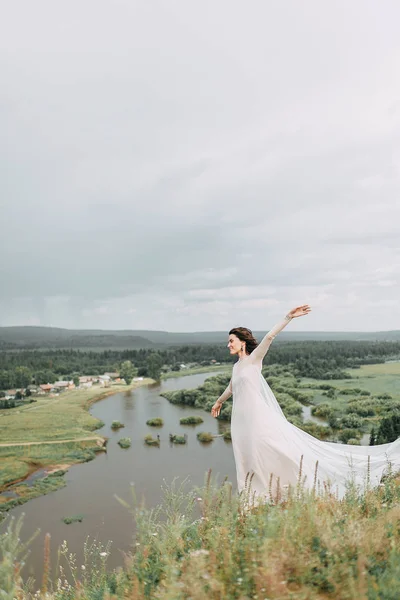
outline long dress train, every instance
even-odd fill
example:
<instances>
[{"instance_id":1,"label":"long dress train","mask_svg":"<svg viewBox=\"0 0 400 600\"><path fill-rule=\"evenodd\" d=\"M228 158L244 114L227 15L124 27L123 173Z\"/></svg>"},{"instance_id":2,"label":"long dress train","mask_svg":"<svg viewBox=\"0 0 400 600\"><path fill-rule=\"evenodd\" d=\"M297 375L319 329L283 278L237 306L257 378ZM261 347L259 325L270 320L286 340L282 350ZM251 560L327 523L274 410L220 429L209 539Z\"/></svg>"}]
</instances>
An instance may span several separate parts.
<instances>
[{"instance_id":1,"label":"long dress train","mask_svg":"<svg viewBox=\"0 0 400 600\"><path fill-rule=\"evenodd\" d=\"M229 391L233 393L233 405L231 423L232 444L236 466L238 490L243 491L251 479L251 494L267 498L270 491L271 479L274 495L277 488L277 480L282 490L286 486L296 486L299 478L300 465L302 461L302 481L305 488L313 489L315 476L317 481L317 492L324 489L324 484L340 497L344 495L349 481L363 488L368 480L371 486L379 484L383 474L390 466L393 471L400 470L400 438L391 443L375 446L362 446L339 444L319 440L290 423L284 415L271 389L261 374L262 360L276 334L287 324L288 320L273 328L251 354L241 359L234 365Z\"/></svg>"}]
</instances>

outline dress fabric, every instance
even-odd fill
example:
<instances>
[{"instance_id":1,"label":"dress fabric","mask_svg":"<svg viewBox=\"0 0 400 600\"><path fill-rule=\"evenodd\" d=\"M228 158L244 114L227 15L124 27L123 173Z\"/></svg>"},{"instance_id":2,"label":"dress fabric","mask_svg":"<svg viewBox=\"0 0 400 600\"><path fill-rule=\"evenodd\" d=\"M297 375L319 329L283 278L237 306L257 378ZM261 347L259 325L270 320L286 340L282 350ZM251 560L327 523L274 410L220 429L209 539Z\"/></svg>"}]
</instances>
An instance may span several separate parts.
<instances>
[{"instance_id":1,"label":"dress fabric","mask_svg":"<svg viewBox=\"0 0 400 600\"><path fill-rule=\"evenodd\" d=\"M238 492L248 489L251 475L250 494L268 499L271 492L276 493L278 484L281 490L286 486L296 487L299 480L300 463L302 462L302 482L305 488L323 492L327 487L340 498L345 494L347 483L351 481L363 489L368 480L371 486L378 485L390 462L393 471L400 469L400 438L391 443L375 446L361 446L341 444L319 440L290 423L284 415L273 393L261 372L263 349L265 352L277 332L286 325L282 324L269 332L269 340L253 358L253 353L241 359L234 365L231 382L231 390L233 394L233 404L231 422L232 445L236 465Z\"/></svg>"}]
</instances>

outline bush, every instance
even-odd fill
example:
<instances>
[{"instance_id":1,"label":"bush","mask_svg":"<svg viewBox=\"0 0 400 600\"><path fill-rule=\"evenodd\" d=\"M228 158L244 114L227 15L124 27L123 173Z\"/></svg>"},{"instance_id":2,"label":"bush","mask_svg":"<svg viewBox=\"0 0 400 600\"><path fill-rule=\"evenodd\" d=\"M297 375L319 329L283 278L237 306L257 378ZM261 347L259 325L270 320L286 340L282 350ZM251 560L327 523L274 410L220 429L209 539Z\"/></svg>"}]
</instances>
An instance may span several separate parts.
<instances>
[{"instance_id":1,"label":"bush","mask_svg":"<svg viewBox=\"0 0 400 600\"><path fill-rule=\"evenodd\" d=\"M343 430L339 432L339 438L343 443L347 444L350 439L360 439L361 435L361 432L357 429L353 429L349 428L347 429L343 429Z\"/></svg>"},{"instance_id":2,"label":"bush","mask_svg":"<svg viewBox=\"0 0 400 600\"><path fill-rule=\"evenodd\" d=\"M126 438L121 438L118 442L121 448L129 448L131 445L131 438L125 437Z\"/></svg>"},{"instance_id":3,"label":"bush","mask_svg":"<svg viewBox=\"0 0 400 600\"><path fill-rule=\"evenodd\" d=\"M153 438L151 434L149 434L145 436L144 440L147 445L154 446L159 446L160 444L159 440L157 438Z\"/></svg>"},{"instance_id":4,"label":"bush","mask_svg":"<svg viewBox=\"0 0 400 600\"><path fill-rule=\"evenodd\" d=\"M66 524L71 524L75 522L82 522L83 518L83 516L81 515L76 515L74 516L69 517L65 517L61 520Z\"/></svg>"},{"instance_id":5,"label":"bush","mask_svg":"<svg viewBox=\"0 0 400 600\"><path fill-rule=\"evenodd\" d=\"M201 417L197 416L191 416L187 417L184 417L180 419L180 424L183 425L195 425L203 423L204 421Z\"/></svg>"},{"instance_id":6,"label":"bush","mask_svg":"<svg viewBox=\"0 0 400 600\"><path fill-rule=\"evenodd\" d=\"M208 443L213 441L214 437L212 433L208 432L201 432L197 433L197 438L200 442L204 443Z\"/></svg>"},{"instance_id":7,"label":"bush","mask_svg":"<svg viewBox=\"0 0 400 600\"><path fill-rule=\"evenodd\" d=\"M324 403L319 405L312 407L311 412L312 415L317 417L324 418L328 418L332 413L332 408L327 404Z\"/></svg>"},{"instance_id":8,"label":"bush","mask_svg":"<svg viewBox=\"0 0 400 600\"><path fill-rule=\"evenodd\" d=\"M308 433L314 437L321 440L325 440L330 437L331 437L333 433L331 428L323 425L318 424L312 421L307 421L304 423L300 423L298 426L304 431Z\"/></svg>"},{"instance_id":9,"label":"bush","mask_svg":"<svg viewBox=\"0 0 400 600\"><path fill-rule=\"evenodd\" d=\"M355 395L370 396L371 394L369 391L360 389L360 388L346 388L341 390L338 392L342 395Z\"/></svg>"},{"instance_id":10,"label":"bush","mask_svg":"<svg viewBox=\"0 0 400 600\"><path fill-rule=\"evenodd\" d=\"M170 436L170 440L172 443L179 444L186 444L187 440L187 439L186 435L182 436L182 435L171 434Z\"/></svg>"},{"instance_id":11,"label":"bush","mask_svg":"<svg viewBox=\"0 0 400 600\"><path fill-rule=\"evenodd\" d=\"M114 421L113 421L111 425L111 429L116 430L117 430L124 427L125 425L120 422L116 420Z\"/></svg>"},{"instance_id":12,"label":"bush","mask_svg":"<svg viewBox=\"0 0 400 600\"><path fill-rule=\"evenodd\" d=\"M350 428L354 429L361 428L363 424L363 422L362 418L358 416L359 415L353 413L349 413L341 418L340 421L340 426L344 428Z\"/></svg>"},{"instance_id":13,"label":"bush","mask_svg":"<svg viewBox=\"0 0 400 600\"><path fill-rule=\"evenodd\" d=\"M232 437L231 439L231 431L229 430L227 431L225 431L223 435L223 439L229 441L231 441Z\"/></svg>"},{"instance_id":14,"label":"bush","mask_svg":"<svg viewBox=\"0 0 400 600\"><path fill-rule=\"evenodd\" d=\"M164 425L163 419L161 418L152 418L154 419L147 420L146 423L149 426L160 427Z\"/></svg>"},{"instance_id":15,"label":"bush","mask_svg":"<svg viewBox=\"0 0 400 600\"><path fill-rule=\"evenodd\" d=\"M347 413L353 413L361 417L375 416L376 412L373 406L369 403L372 401L368 399L368 403L364 403L360 400L356 399L351 404L346 410Z\"/></svg>"}]
</instances>

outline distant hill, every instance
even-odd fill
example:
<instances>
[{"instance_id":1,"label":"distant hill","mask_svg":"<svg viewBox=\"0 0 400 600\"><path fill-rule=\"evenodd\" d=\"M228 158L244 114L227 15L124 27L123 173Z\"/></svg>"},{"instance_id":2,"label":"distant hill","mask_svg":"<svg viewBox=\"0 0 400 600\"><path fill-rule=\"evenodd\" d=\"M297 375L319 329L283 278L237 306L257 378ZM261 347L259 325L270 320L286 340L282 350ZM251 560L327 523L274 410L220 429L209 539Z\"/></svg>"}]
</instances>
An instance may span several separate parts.
<instances>
[{"instance_id":1,"label":"distant hill","mask_svg":"<svg viewBox=\"0 0 400 600\"><path fill-rule=\"evenodd\" d=\"M179 333L162 331L142 330L74 330L59 328L31 326L16 326L12 327L0 327L0 349L42 348L123 349L155 348L176 345L207 344L224 344L227 340L227 332L201 332ZM400 331L368 332L296 332L284 331L279 336L279 341L331 340L370 341L400 341ZM261 339L265 332L254 332L257 339Z\"/></svg>"}]
</instances>

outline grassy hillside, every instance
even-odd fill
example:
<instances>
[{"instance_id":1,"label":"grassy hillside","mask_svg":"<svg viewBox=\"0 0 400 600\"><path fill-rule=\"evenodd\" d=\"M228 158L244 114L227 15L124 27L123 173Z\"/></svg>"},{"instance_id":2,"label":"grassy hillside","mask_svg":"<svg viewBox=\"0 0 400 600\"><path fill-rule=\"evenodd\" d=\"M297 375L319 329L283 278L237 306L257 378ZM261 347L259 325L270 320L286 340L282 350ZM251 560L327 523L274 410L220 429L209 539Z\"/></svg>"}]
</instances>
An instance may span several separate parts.
<instances>
[{"instance_id":1,"label":"grassy hillside","mask_svg":"<svg viewBox=\"0 0 400 600\"><path fill-rule=\"evenodd\" d=\"M400 596L400 508L400 487L396 479L389 477L377 489L368 489L362 494L350 486L346 497L340 501L327 488L321 496L303 492L301 483L284 496L272 494L264 505L252 506L247 497L233 495L228 481L218 487L208 480L203 488L189 491L175 483L165 489L165 501L158 509L148 510L135 500L131 510L134 518L135 534L130 555L120 559L124 566L116 571L107 569L109 546L88 539L83 568L65 542L60 549L59 567L53 585L50 580L49 546L50 538L46 539L44 551L44 578L30 587L35 595L28 593L20 578L20 557L26 552L19 541L21 524L9 521L7 530L0 538L0 555L5 557L0 573L4 577L3 597L7 599L36 600L100 600L124 598L170 600L296 600L397 600Z\"/></svg>"}]
</instances>

